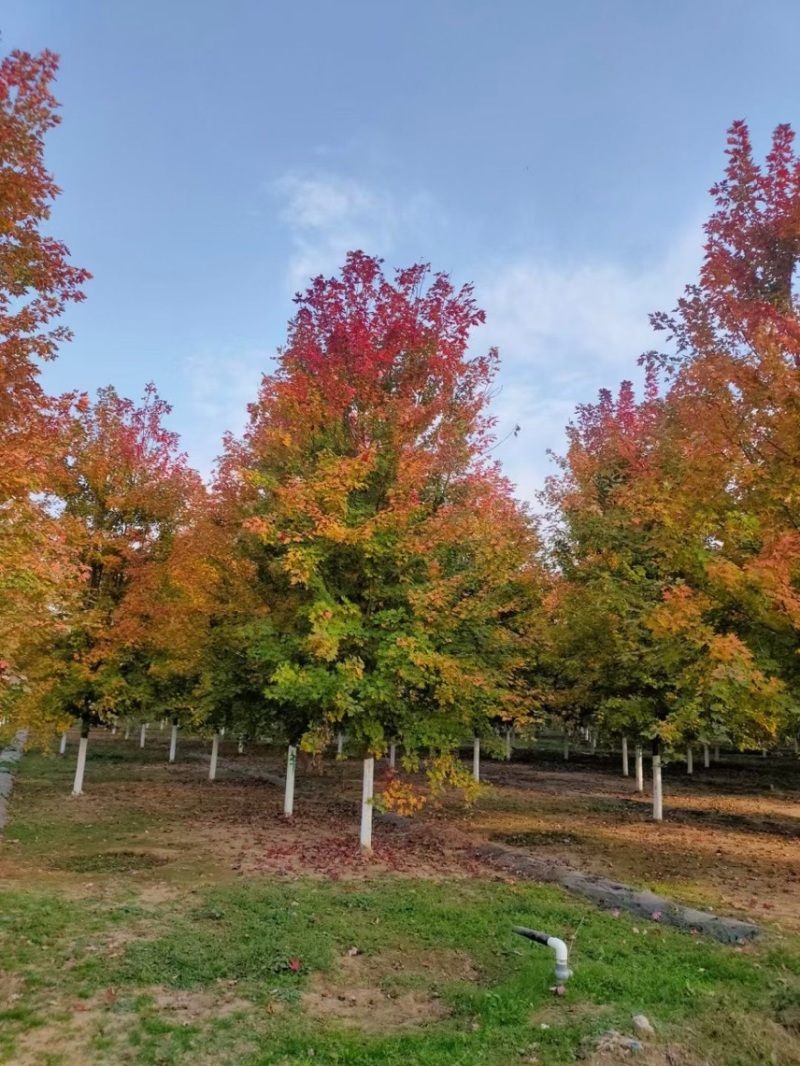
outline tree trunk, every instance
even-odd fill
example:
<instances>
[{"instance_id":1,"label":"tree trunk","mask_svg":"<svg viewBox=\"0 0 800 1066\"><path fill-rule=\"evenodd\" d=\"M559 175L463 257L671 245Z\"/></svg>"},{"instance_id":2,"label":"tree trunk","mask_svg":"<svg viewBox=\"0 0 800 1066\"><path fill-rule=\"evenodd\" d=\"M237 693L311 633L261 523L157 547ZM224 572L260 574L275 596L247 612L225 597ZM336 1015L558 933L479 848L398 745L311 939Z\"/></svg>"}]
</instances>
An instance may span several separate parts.
<instances>
[{"instance_id":1,"label":"tree trunk","mask_svg":"<svg viewBox=\"0 0 800 1066\"><path fill-rule=\"evenodd\" d=\"M394 770L396 765L396 742L391 742L389 750L389 765L390 769Z\"/></svg>"},{"instance_id":2,"label":"tree trunk","mask_svg":"<svg viewBox=\"0 0 800 1066\"><path fill-rule=\"evenodd\" d=\"M341 757L343 753L343 744L344 740L343 735L340 731L337 735L337 757Z\"/></svg>"},{"instance_id":3,"label":"tree trunk","mask_svg":"<svg viewBox=\"0 0 800 1066\"><path fill-rule=\"evenodd\" d=\"M244 737L240 735L238 742L238 754L244 754Z\"/></svg>"},{"instance_id":4,"label":"tree trunk","mask_svg":"<svg viewBox=\"0 0 800 1066\"><path fill-rule=\"evenodd\" d=\"M117 726L116 721L115 721L112 726L112 727L111 731L112 735L116 735L117 730Z\"/></svg>"},{"instance_id":5,"label":"tree trunk","mask_svg":"<svg viewBox=\"0 0 800 1066\"><path fill-rule=\"evenodd\" d=\"M703 762L704 768L708 769L710 766L710 754L709 747L707 743L703 743Z\"/></svg>"},{"instance_id":6,"label":"tree trunk","mask_svg":"<svg viewBox=\"0 0 800 1066\"><path fill-rule=\"evenodd\" d=\"M591 735L591 753L595 754L597 748L598 736L597 731L593 731Z\"/></svg>"},{"instance_id":7,"label":"tree trunk","mask_svg":"<svg viewBox=\"0 0 800 1066\"><path fill-rule=\"evenodd\" d=\"M130 736L130 722L126 719L124 738L126 740L128 740Z\"/></svg>"},{"instance_id":8,"label":"tree trunk","mask_svg":"<svg viewBox=\"0 0 800 1066\"><path fill-rule=\"evenodd\" d=\"M176 758L178 730L178 724L174 721L171 728L169 755L168 759L169 763L174 763Z\"/></svg>"},{"instance_id":9,"label":"tree trunk","mask_svg":"<svg viewBox=\"0 0 800 1066\"><path fill-rule=\"evenodd\" d=\"M635 768L636 792L644 792L643 760L643 753L641 744L637 744L635 748Z\"/></svg>"},{"instance_id":10,"label":"tree trunk","mask_svg":"<svg viewBox=\"0 0 800 1066\"><path fill-rule=\"evenodd\" d=\"M165 727L166 721L163 717L160 723L160 731L164 732L163 731Z\"/></svg>"},{"instance_id":11,"label":"tree trunk","mask_svg":"<svg viewBox=\"0 0 800 1066\"><path fill-rule=\"evenodd\" d=\"M472 771L473 777L476 782L480 782L480 738L475 737L473 747L473 764Z\"/></svg>"},{"instance_id":12,"label":"tree trunk","mask_svg":"<svg viewBox=\"0 0 800 1066\"><path fill-rule=\"evenodd\" d=\"M146 733L147 726L146 723L142 723L140 730L140 743L139 745L142 750L145 747Z\"/></svg>"},{"instance_id":13,"label":"tree trunk","mask_svg":"<svg viewBox=\"0 0 800 1066\"><path fill-rule=\"evenodd\" d=\"M60 743L59 752L60 755L64 755L66 751L67 741L67 731L62 732Z\"/></svg>"},{"instance_id":14,"label":"tree trunk","mask_svg":"<svg viewBox=\"0 0 800 1066\"><path fill-rule=\"evenodd\" d=\"M693 774L693 750L691 746L688 745L686 755L686 766L687 774Z\"/></svg>"},{"instance_id":15,"label":"tree trunk","mask_svg":"<svg viewBox=\"0 0 800 1066\"><path fill-rule=\"evenodd\" d=\"M72 793L73 796L79 796L83 794L83 785L88 745L89 731L89 727L88 723L83 723L80 737L76 768Z\"/></svg>"},{"instance_id":16,"label":"tree trunk","mask_svg":"<svg viewBox=\"0 0 800 1066\"><path fill-rule=\"evenodd\" d=\"M512 752L513 748L512 741L512 730L507 727L505 737L505 757L506 761L510 761L512 757Z\"/></svg>"},{"instance_id":17,"label":"tree trunk","mask_svg":"<svg viewBox=\"0 0 800 1066\"><path fill-rule=\"evenodd\" d=\"M209 771L209 780L213 782L216 778L219 744L219 734L215 732L212 741L211 757Z\"/></svg>"},{"instance_id":18,"label":"tree trunk","mask_svg":"<svg viewBox=\"0 0 800 1066\"><path fill-rule=\"evenodd\" d=\"M662 781L661 748L660 741L656 740L653 743L652 769L653 779L653 787L652 791L653 803L653 820L659 822L663 821L663 794Z\"/></svg>"},{"instance_id":19,"label":"tree trunk","mask_svg":"<svg viewBox=\"0 0 800 1066\"><path fill-rule=\"evenodd\" d=\"M289 818L293 815L297 751L296 746L289 744L287 759L287 767L285 788L284 815Z\"/></svg>"},{"instance_id":20,"label":"tree trunk","mask_svg":"<svg viewBox=\"0 0 800 1066\"><path fill-rule=\"evenodd\" d=\"M622 736L622 770L623 776L628 777L629 775L628 741L626 736Z\"/></svg>"},{"instance_id":21,"label":"tree trunk","mask_svg":"<svg viewBox=\"0 0 800 1066\"><path fill-rule=\"evenodd\" d=\"M569 735L565 730L563 740L563 758L566 762L569 758Z\"/></svg>"},{"instance_id":22,"label":"tree trunk","mask_svg":"<svg viewBox=\"0 0 800 1066\"><path fill-rule=\"evenodd\" d=\"M370 757L364 759L363 768L363 780L361 814L360 842L362 850L368 852L372 850L373 808L372 800L374 792L374 758Z\"/></svg>"}]
</instances>

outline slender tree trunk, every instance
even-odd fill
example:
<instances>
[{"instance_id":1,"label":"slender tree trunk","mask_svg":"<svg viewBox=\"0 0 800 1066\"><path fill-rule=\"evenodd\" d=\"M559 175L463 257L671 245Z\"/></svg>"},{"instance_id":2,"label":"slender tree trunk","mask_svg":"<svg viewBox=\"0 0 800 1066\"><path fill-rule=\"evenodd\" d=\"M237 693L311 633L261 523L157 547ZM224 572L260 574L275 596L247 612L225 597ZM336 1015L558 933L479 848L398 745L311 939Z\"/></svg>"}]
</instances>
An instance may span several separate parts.
<instances>
[{"instance_id":1,"label":"slender tree trunk","mask_svg":"<svg viewBox=\"0 0 800 1066\"><path fill-rule=\"evenodd\" d=\"M686 766L687 774L693 774L693 750L691 746L688 745L686 755Z\"/></svg>"},{"instance_id":2,"label":"slender tree trunk","mask_svg":"<svg viewBox=\"0 0 800 1066\"><path fill-rule=\"evenodd\" d=\"M595 754L596 752L598 737L597 731L593 731L591 735L591 753Z\"/></svg>"},{"instance_id":3,"label":"slender tree trunk","mask_svg":"<svg viewBox=\"0 0 800 1066\"><path fill-rule=\"evenodd\" d=\"M566 762L569 758L569 735L565 730L563 740L563 758Z\"/></svg>"},{"instance_id":4,"label":"slender tree trunk","mask_svg":"<svg viewBox=\"0 0 800 1066\"><path fill-rule=\"evenodd\" d=\"M473 747L473 762L472 773L475 781L480 781L480 738L475 737Z\"/></svg>"},{"instance_id":5,"label":"slender tree trunk","mask_svg":"<svg viewBox=\"0 0 800 1066\"><path fill-rule=\"evenodd\" d=\"M343 744L344 740L343 735L340 731L337 735L337 757L341 757L343 753Z\"/></svg>"},{"instance_id":6,"label":"slender tree trunk","mask_svg":"<svg viewBox=\"0 0 800 1066\"><path fill-rule=\"evenodd\" d=\"M140 742L139 746L143 749L145 747L146 735L147 724L142 722L140 729Z\"/></svg>"},{"instance_id":7,"label":"slender tree trunk","mask_svg":"<svg viewBox=\"0 0 800 1066\"><path fill-rule=\"evenodd\" d=\"M766 748L765 748L763 749L762 750L762 756L763 758L767 758L768 752Z\"/></svg>"},{"instance_id":8,"label":"slender tree trunk","mask_svg":"<svg viewBox=\"0 0 800 1066\"><path fill-rule=\"evenodd\" d=\"M374 792L374 757L364 758L363 769L363 780L361 814L360 843L363 851L370 852L372 847L373 813L374 809L372 801Z\"/></svg>"},{"instance_id":9,"label":"slender tree trunk","mask_svg":"<svg viewBox=\"0 0 800 1066\"><path fill-rule=\"evenodd\" d=\"M635 770L636 792L644 792L643 756L642 745L638 743L635 748Z\"/></svg>"},{"instance_id":10,"label":"slender tree trunk","mask_svg":"<svg viewBox=\"0 0 800 1066\"><path fill-rule=\"evenodd\" d=\"M89 724L85 722L82 724L72 795L79 796L83 794L83 786L88 745L89 731Z\"/></svg>"},{"instance_id":11,"label":"slender tree trunk","mask_svg":"<svg viewBox=\"0 0 800 1066\"><path fill-rule=\"evenodd\" d=\"M168 761L170 763L174 763L176 759L177 746L178 728L177 722L173 720L171 731L169 752Z\"/></svg>"},{"instance_id":12,"label":"slender tree trunk","mask_svg":"<svg viewBox=\"0 0 800 1066\"><path fill-rule=\"evenodd\" d=\"M287 759L287 767L285 789L284 813L287 818L293 816L297 751L296 746L289 744Z\"/></svg>"},{"instance_id":13,"label":"slender tree trunk","mask_svg":"<svg viewBox=\"0 0 800 1066\"><path fill-rule=\"evenodd\" d=\"M626 736L622 736L622 770L623 776L628 777L629 775L628 741Z\"/></svg>"},{"instance_id":14,"label":"slender tree trunk","mask_svg":"<svg viewBox=\"0 0 800 1066\"><path fill-rule=\"evenodd\" d=\"M505 757L506 761L510 761L512 757L513 746L512 743L512 730L507 727L505 737Z\"/></svg>"},{"instance_id":15,"label":"slender tree trunk","mask_svg":"<svg viewBox=\"0 0 800 1066\"><path fill-rule=\"evenodd\" d=\"M112 735L116 735L117 730L117 726L116 721L115 721L112 726L112 727L111 731Z\"/></svg>"},{"instance_id":16,"label":"slender tree trunk","mask_svg":"<svg viewBox=\"0 0 800 1066\"><path fill-rule=\"evenodd\" d=\"M215 733L212 739L211 757L209 771L209 780L213 782L216 778L219 747L219 734Z\"/></svg>"},{"instance_id":17,"label":"slender tree trunk","mask_svg":"<svg viewBox=\"0 0 800 1066\"><path fill-rule=\"evenodd\" d=\"M60 741L59 754L64 755L66 751L67 741L67 731L62 732Z\"/></svg>"},{"instance_id":18,"label":"slender tree trunk","mask_svg":"<svg viewBox=\"0 0 800 1066\"><path fill-rule=\"evenodd\" d=\"M240 735L238 742L238 754L244 754L244 737Z\"/></svg>"},{"instance_id":19,"label":"slender tree trunk","mask_svg":"<svg viewBox=\"0 0 800 1066\"><path fill-rule=\"evenodd\" d=\"M396 743L391 741L389 751L389 765L390 769L394 770L396 766Z\"/></svg>"},{"instance_id":20,"label":"slender tree trunk","mask_svg":"<svg viewBox=\"0 0 800 1066\"><path fill-rule=\"evenodd\" d=\"M165 727L166 721L166 719L165 718L162 718L160 722L160 731L164 732L163 731Z\"/></svg>"},{"instance_id":21,"label":"slender tree trunk","mask_svg":"<svg viewBox=\"0 0 800 1066\"><path fill-rule=\"evenodd\" d=\"M652 792L653 800L653 820L658 822L663 821L663 794L662 781L661 748L660 741L656 740L653 743L652 769L653 779L653 788Z\"/></svg>"},{"instance_id":22,"label":"slender tree trunk","mask_svg":"<svg viewBox=\"0 0 800 1066\"><path fill-rule=\"evenodd\" d=\"M703 762L704 768L708 769L710 766L710 752L708 743L703 743Z\"/></svg>"},{"instance_id":23,"label":"slender tree trunk","mask_svg":"<svg viewBox=\"0 0 800 1066\"><path fill-rule=\"evenodd\" d=\"M130 725L129 720L126 719L125 728L124 738L127 742L130 736Z\"/></svg>"}]
</instances>

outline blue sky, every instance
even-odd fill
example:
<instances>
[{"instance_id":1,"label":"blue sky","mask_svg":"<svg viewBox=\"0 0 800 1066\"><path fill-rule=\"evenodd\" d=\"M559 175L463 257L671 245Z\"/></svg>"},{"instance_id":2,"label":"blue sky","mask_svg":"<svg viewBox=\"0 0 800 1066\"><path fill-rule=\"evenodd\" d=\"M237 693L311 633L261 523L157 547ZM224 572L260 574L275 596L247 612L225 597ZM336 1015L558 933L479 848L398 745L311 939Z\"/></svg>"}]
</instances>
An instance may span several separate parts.
<instances>
[{"instance_id":1,"label":"blue sky","mask_svg":"<svg viewBox=\"0 0 800 1066\"><path fill-rule=\"evenodd\" d=\"M63 189L52 227L93 275L87 302L69 316L77 336L44 377L50 389L94 388L109 382L133 397L152 379L174 407L173 420L193 461L208 472L225 428L238 429L292 310L291 295L312 272L333 271L352 246L383 256L391 266L424 259L461 281L473 281L489 317L475 344L500 344L503 363L495 405L501 438L518 423L523 428L497 451L523 496L531 498L549 467L545 449L562 447L563 427L575 405L635 372L637 353L651 345L646 313L669 306L696 271L708 187L722 172L726 128L734 118L747 118L760 149L778 122L798 122L800 10L795 0L652 0L406 0L402 5L370 0L226 0L6 0L0 25L5 49L50 47L63 56L58 89L65 119L49 143L49 160Z\"/></svg>"}]
</instances>

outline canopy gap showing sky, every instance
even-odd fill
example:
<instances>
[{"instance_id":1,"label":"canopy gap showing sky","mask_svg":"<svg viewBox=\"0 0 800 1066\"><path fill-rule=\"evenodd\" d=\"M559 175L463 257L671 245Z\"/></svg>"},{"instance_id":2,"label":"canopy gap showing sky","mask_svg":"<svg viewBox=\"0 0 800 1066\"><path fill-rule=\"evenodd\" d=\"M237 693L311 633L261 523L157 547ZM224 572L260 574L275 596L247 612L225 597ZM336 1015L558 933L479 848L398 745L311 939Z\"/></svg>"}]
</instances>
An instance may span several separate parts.
<instances>
[{"instance_id":1,"label":"canopy gap showing sky","mask_svg":"<svg viewBox=\"0 0 800 1066\"><path fill-rule=\"evenodd\" d=\"M361 248L397 267L424 259L459 282L472 281L489 318L474 343L500 346L502 365L495 402L502 463L524 497L532 500L549 467L546 450L563 448L563 428L575 407L626 377L637 379L636 357L653 344L646 315L672 305L699 265L708 186L723 172L726 129L735 118L748 119L760 150L777 122L796 122L800 71L796 58L800 11L794 0L674 0L668 5L638 0L409 0L401 6L356 0L281 3L256 0L5 0L1 26L5 48L54 49L63 57L58 89L65 121L48 142L48 159L64 192L54 213L53 230L94 275L86 303L70 314L76 339L44 373L50 390L93 389L108 382L135 398L150 379L174 406L173 420L195 465L208 474L226 428L238 431L292 312L291 296L312 273L335 271L348 249Z\"/></svg>"}]
</instances>

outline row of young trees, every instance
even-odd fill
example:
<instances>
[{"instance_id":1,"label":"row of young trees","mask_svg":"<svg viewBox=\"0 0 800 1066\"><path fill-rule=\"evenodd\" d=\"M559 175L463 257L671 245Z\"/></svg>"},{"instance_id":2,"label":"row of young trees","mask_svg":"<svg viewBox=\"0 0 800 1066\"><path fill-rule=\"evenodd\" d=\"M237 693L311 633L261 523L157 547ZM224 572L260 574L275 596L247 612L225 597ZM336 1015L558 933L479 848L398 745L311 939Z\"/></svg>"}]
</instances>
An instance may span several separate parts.
<instances>
[{"instance_id":1,"label":"row of young trees","mask_svg":"<svg viewBox=\"0 0 800 1066\"><path fill-rule=\"evenodd\" d=\"M56 59L13 53L0 68L0 423L5 458L0 476L0 716L44 741L75 718L84 726L128 716L142 721L164 716L208 731L282 735L288 743L290 777L298 747L320 753L342 731L364 754L367 799L372 787L373 758L400 743L407 772L424 762L431 786L470 784L456 753L462 741L555 716L569 728L592 726L652 745L656 793L662 747L701 741L763 747L798 733L800 328L792 285L800 244L800 170L788 128L779 127L764 169L756 165L744 125L732 127L726 177L715 189L703 270L672 316L654 315L653 325L670 334L672 357L647 354L645 395L637 401L630 384L577 411L566 454L543 494L545 517L536 522L492 460L493 424L488 408L499 355L473 353L469 334L484 319L471 291L420 265L387 276L379 260L354 251L336 278L317 278L300 297L273 375L264 377L243 438L228 437L211 486L191 470L164 422L169 409L151 385L139 406L104 388L92 403L84 396L46 397L38 382L38 359L51 357L68 332L54 322L70 301L81 299L87 273L70 266L65 247L42 233L56 189L41 160L45 133L58 119L50 90ZM407 786L394 778L385 792L387 802L414 804Z\"/></svg>"}]
</instances>

